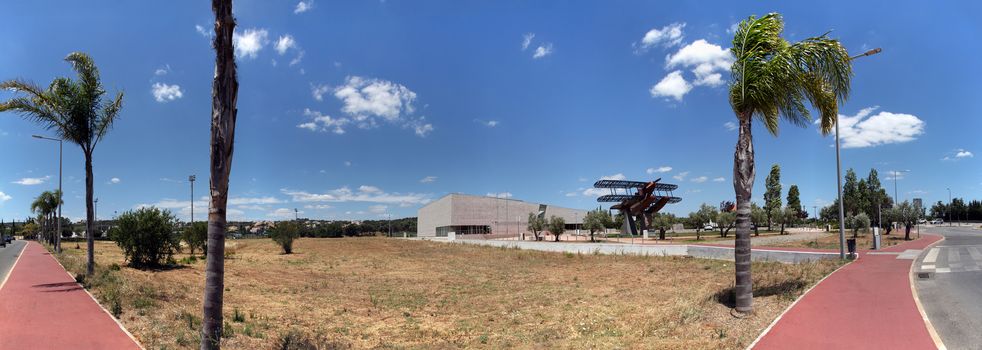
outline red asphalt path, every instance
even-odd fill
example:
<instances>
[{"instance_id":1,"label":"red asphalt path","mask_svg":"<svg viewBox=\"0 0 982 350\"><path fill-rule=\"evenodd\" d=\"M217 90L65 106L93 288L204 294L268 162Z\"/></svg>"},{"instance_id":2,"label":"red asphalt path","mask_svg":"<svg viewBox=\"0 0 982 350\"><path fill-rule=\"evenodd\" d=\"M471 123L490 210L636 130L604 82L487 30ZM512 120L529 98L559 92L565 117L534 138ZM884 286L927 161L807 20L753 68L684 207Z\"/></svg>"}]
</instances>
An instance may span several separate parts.
<instances>
[{"instance_id":1,"label":"red asphalt path","mask_svg":"<svg viewBox=\"0 0 982 350\"><path fill-rule=\"evenodd\" d=\"M912 260L897 259L896 255L873 255L861 251L862 257L835 272L815 287L793 306L754 347L754 349L937 349L913 298L909 277ZM885 248L879 252L902 252L907 249L922 249L942 238L935 235L924 235L921 239Z\"/></svg>"},{"instance_id":2,"label":"red asphalt path","mask_svg":"<svg viewBox=\"0 0 982 350\"><path fill-rule=\"evenodd\" d=\"M45 249L35 242L28 242L7 281L0 290L0 350L15 349L140 349L139 345L89 295L58 263Z\"/></svg>"}]
</instances>

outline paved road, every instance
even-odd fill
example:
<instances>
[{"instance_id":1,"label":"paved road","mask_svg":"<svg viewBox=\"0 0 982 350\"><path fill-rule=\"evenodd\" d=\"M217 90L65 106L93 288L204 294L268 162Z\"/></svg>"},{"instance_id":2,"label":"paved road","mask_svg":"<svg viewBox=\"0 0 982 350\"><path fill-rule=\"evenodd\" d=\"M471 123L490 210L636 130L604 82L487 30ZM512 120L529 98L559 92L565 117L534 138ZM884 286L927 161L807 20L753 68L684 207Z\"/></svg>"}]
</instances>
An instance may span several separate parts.
<instances>
[{"instance_id":1,"label":"paved road","mask_svg":"<svg viewBox=\"0 0 982 350\"><path fill-rule=\"evenodd\" d=\"M0 248L0 284L4 281L24 247L26 242L22 240L15 240L10 244L6 245L6 247Z\"/></svg>"},{"instance_id":2,"label":"paved road","mask_svg":"<svg viewBox=\"0 0 982 350\"><path fill-rule=\"evenodd\" d=\"M915 263L915 286L928 318L934 326L948 349L978 349L982 347L982 302L982 230L964 227L944 227L926 228L926 232L938 233L944 235L946 239L921 254ZM923 278L926 272L928 278Z\"/></svg>"}]
</instances>

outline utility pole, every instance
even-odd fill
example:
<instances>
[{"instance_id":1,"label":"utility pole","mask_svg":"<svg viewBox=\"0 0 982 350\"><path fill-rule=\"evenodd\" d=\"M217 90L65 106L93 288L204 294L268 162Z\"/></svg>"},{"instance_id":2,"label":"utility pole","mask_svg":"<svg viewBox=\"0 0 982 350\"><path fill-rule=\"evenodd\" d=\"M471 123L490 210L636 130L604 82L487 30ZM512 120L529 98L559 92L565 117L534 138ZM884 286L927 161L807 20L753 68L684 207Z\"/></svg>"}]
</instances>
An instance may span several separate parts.
<instances>
[{"instance_id":1,"label":"utility pole","mask_svg":"<svg viewBox=\"0 0 982 350\"><path fill-rule=\"evenodd\" d=\"M190 175L188 179L188 180L190 184L191 196L190 200L191 200L190 222L193 226L194 220L193 211L194 207L194 203L193 186L195 179L196 181L196 176L194 175Z\"/></svg>"}]
</instances>

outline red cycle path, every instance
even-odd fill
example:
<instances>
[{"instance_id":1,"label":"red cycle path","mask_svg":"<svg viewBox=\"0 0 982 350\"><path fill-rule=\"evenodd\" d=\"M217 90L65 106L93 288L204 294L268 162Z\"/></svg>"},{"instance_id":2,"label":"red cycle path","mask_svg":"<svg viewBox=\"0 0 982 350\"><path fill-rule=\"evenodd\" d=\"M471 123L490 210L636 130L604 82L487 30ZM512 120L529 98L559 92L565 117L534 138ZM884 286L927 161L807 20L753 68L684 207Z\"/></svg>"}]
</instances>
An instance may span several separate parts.
<instances>
[{"instance_id":1,"label":"red cycle path","mask_svg":"<svg viewBox=\"0 0 982 350\"><path fill-rule=\"evenodd\" d=\"M36 242L28 242L5 284L0 289L0 350L15 349L135 349L141 348L112 317L101 308L79 284L75 282L48 252Z\"/></svg>"},{"instance_id":2,"label":"red cycle path","mask_svg":"<svg viewBox=\"0 0 982 350\"><path fill-rule=\"evenodd\" d=\"M753 349L937 349L913 298L909 277L910 268L914 260L897 259L897 255L882 255L863 252L861 258L842 268L821 282L788 311L756 345ZM879 252L902 252L907 249L922 249L943 238L935 235L925 235L920 239L883 249Z\"/></svg>"}]
</instances>

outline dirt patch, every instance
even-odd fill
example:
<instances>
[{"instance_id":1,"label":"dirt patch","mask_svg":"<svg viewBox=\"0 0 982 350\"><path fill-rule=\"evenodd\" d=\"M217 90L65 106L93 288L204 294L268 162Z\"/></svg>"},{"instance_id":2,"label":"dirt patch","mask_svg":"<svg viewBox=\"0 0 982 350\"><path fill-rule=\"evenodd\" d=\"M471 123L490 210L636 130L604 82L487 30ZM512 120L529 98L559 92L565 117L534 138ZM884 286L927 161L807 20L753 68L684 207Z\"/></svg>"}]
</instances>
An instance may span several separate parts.
<instances>
[{"instance_id":1,"label":"dirt patch","mask_svg":"<svg viewBox=\"0 0 982 350\"><path fill-rule=\"evenodd\" d=\"M285 342L313 344L320 348L605 348L713 349L743 349L801 293L840 264L832 260L805 264L753 263L757 314L744 320L731 317L728 295L733 284L733 262L676 257L648 257L621 255L582 255L380 238L345 238L341 239L299 239L294 254L284 256L271 240L232 240L234 254L226 262L225 320L227 324L225 349L262 349L279 347ZM122 323L148 348L197 348L205 261L182 254L174 258L186 262L186 268L152 271L137 270L125 266L121 252L112 242L98 242L96 252L99 273L85 282L107 308L119 312ZM59 257L72 272L84 271L84 249L68 249Z\"/></svg>"}]
</instances>

